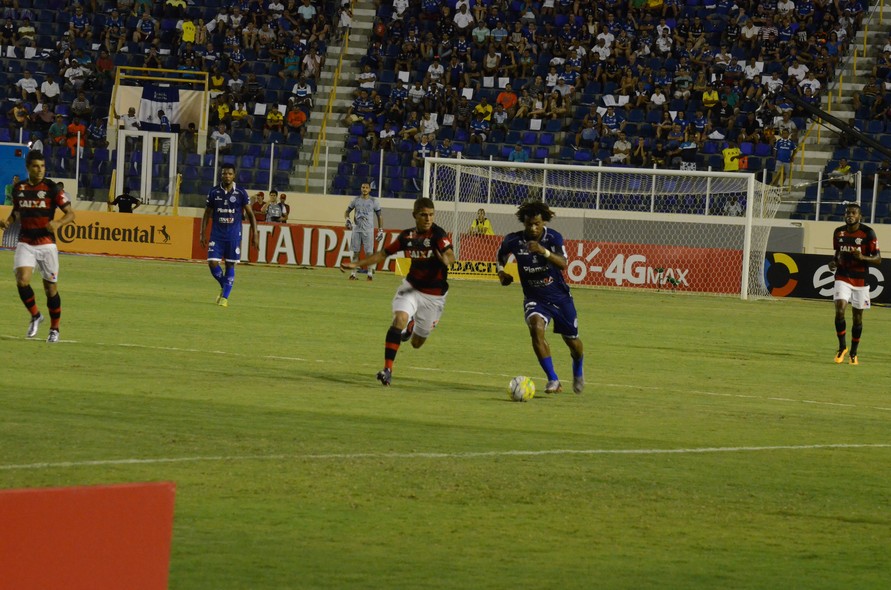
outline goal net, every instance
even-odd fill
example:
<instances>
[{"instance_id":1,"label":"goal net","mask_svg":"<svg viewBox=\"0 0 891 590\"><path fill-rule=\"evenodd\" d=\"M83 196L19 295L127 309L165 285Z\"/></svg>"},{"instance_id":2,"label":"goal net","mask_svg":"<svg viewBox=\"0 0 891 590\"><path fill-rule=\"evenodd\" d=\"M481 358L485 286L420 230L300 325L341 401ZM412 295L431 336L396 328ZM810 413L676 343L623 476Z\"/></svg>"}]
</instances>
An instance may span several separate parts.
<instances>
[{"instance_id":1,"label":"goal net","mask_svg":"<svg viewBox=\"0 0 891 590\"><path fill-rule=\"evenodd\" d=\"M517 206L528 200L543 200L556 214L549 225L563 235L569 262L565 275L571 284L604 287L662 289L735 296L745 298L769 296L762 273L771 223L779 207L781 188L762 184L752 174L516 163L445 158L427 158L424 171L424 195L437 202L437 223L452 234L457 257L462 261L493 262L503 235L523 229L515 215ZM496 236L475 234L471 228L481 209L492 225Z\"/></svg>"}]
</instances>

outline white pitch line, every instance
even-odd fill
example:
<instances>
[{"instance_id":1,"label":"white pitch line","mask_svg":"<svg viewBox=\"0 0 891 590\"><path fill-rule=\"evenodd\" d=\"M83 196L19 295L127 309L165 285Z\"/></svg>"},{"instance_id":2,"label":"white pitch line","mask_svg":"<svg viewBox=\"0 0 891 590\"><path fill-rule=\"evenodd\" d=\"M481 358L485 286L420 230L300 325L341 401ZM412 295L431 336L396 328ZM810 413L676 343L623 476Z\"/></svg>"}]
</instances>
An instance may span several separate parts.
<instances>
[{"instance_id":1,"label":"white pitch line","mask_svg":"<svg viewBox=\"0 0 891 590\"><path fill-rule=\"evenodd\" d=\"M759 399L789 403L804 403L814 405L851 408L862 408L887 412L891 412L891 407L882 407L860 406L853 404L812 400L803 400L781 397L765 397L743 394L714 392L683 389L671 389L663 387L638 385L626 383L614 383L588 382L589 388L598 387L621 389L633 389L651 391L664 391L708 396L747 399ZM258 359L273 360L281 360L299 362L334 363L340 362L321 359L310 359L277 355L266 355L261 357L229 351L150 345L131 343L111 343L95 342L95 346L134 348L175 352L179 352ZM447 372L451 374L462 374L478 376L501 377L509 378L513 375L457 369L445 369L405 365L401 365L411 370L434 372ZM8 335L0 335L0 339L9 340L28 340L21 337ZM75 340L62 340L66 343L81 343Z\"/></svg>"},{"instance_id":2,"label":"white pitch line","mask_svg":"<svg viewBox=\"0 0 891 590\"><path fill-rule=\"evenodd\" d=\"M104 466L165 464L195 462L249 461L268 460L301 460L306 461L380 459L465 459L503 457L530 457L564 455L643 455L729 453L799 450L854 449L877 449L891 448L891 443L835 443L829 444L761 446L715 447L665 449L574 449L490 451L447 453L426 452L410 453L346 453L291 455L287 454L228 456L203 456L172 458L99 460L62 462L49 462L14 465L0 465L0 471L31 470Z\"/></svg>"}]
</instances>

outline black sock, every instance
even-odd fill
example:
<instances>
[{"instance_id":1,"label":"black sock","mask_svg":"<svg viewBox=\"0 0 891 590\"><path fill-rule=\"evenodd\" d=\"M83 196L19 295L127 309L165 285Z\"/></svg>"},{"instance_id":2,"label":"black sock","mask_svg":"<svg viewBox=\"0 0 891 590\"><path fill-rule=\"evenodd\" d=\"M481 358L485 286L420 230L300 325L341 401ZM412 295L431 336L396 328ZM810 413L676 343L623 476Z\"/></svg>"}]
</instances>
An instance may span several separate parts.
<instances>
[{"instance_id":1,"label":"black sock","mask_svg":"<svg viewBox=\"0 0 891 590\"><path fill-rule=\"evenodd\" d=\"M32 317L38 316L39 312L36 306L34 291L30 285L23 287L18 287L20 298Z\"/></svg>"},{"instance_id":2,"label":"black sock","mask_svg":"<svg viewBox=\"0 0 891 590\"><path fill-rule=\"evenodd\" d=\"M846 348L846 321L843 319L840 320L836 319L835 322L835 326L839 344L839 350L842 350Z\"/></svg>"},{"instance_id":3,"label":"black sock","mask_svg":"<svg viewBox=\"0 0 891 590\"><path fill-rule=\"evenodd\" d=\"M852 331L852 343L850 353L851 356L856 356L862 332L862 324L854 324Z\"/></svg>"},{"instance_id":4,"label":"black sock","mask_svg":"<svg viewBox=\"0 0 891 590\"><path fill-rule=\"evenodd\" d=\"M61 314L61 301L60 296L57 292L55 295L47 298L47 305L51 320L51 329L59 330L59 325Z\"/></svg>"}]
</instances>

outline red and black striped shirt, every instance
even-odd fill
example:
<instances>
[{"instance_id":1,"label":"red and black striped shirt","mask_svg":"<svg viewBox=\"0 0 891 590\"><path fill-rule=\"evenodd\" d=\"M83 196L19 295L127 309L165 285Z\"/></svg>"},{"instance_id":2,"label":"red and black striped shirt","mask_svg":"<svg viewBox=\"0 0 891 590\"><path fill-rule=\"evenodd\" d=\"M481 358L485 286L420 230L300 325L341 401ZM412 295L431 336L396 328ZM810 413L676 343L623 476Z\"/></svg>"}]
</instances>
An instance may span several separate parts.
<instances>
[{"instance_id":1,"label":"red and black striped shirt","mask_svg":"<svg viewBox=\"0 0 891 590\"><path fill-rule=\"evenodd\" d=\"M389 255L393 255L400 251L404 251L407 257L411 259L410 269L406 280L417 290L427 294L436 295L444 295L448 290L448 284L447 279L448 269L434 253L434 249L442 253L452 248L451 239L442 227L433 224L430 230L424 233L419 233L417 229L407 229L400 233L398 237L384 248L385 252Z\"/></svg>"},{"instance_id":2,"label":"red and black striped shirt","mask_svg":"<svg viewBox=\"0 0 891 590\"><path fill-rule=\"evenodd\" d=\"M53 220L56 210L69 205L70 201L65 193L59 189L54 181L44 178L34 186L28 181L19 182L13 189L13 211L19 213L21 223L20 242L32 245L41 245L55 243L55 236L48 229L49 222Z\"/></svg>"},{"instance_id":3,"label":"red and black striped shirt","mask_svg":"<svg viewBox=\"0 0 891 590\"><path fill-rule=\"evenodd\" d=\"M873 229L860 223L858 230L854 232L848 232L846 224L835 229L833 235L833 246L836 253L837 268L834 279L849 283L856 287L867 286L868 266L866 262L855 260L851 253L858 249L864 257L879 254L877 237Z\"/></svg>"}]
</instances>

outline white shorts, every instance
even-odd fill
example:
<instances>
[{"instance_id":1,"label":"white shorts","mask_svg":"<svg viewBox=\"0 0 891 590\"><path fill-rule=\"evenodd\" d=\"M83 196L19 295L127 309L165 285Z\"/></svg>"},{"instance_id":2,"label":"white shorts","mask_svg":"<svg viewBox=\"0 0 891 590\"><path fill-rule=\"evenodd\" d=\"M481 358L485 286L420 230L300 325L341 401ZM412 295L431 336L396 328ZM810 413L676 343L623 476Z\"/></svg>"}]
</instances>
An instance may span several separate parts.
<instances>
[{"instance_id":1,"label":"white shorts","mask_svg":"<svg viewBox=\"0 0 891 590\"><path fill-rule=\"evenodd\" d=\"M839 280L835 280L834 285L834 290L833 301L843 300L852 305L856 309L864 310L870 308L869 290L869 286L859 287L855 287L844 281Z\"/></svg>"},{"instance_id":2,"label":"white shorts","mask_svg":"<svg viewBox=\"0 0 891 590\"><path fill-rule=\"evenodd\" d=\"M16 248L14 259L14 270L22 267L37 268L41 274L44 280L53 283L57 282L59 269L58 249L56 244L45 244L36 246L20 242Z\"/></svg>"},{"instance_id":3,"label":"white shorts","mask_svg":"<svg viewBox=\"0 0 891 590\"><path fill-rule=\"evenodd\" d=\"M420 292L404 280L394 296L392 303L393 312L405 312L416 321L412 332L422 338L427 338L438 323L444 310L445 295L440 296L427 294Z\"/></svg>"}]
</instances>

